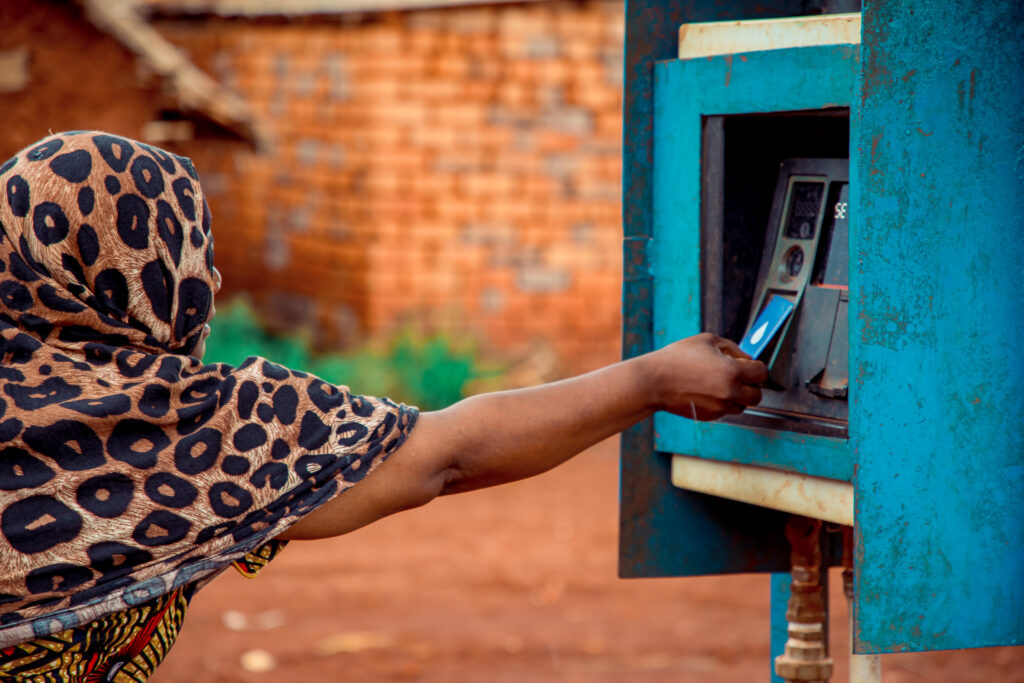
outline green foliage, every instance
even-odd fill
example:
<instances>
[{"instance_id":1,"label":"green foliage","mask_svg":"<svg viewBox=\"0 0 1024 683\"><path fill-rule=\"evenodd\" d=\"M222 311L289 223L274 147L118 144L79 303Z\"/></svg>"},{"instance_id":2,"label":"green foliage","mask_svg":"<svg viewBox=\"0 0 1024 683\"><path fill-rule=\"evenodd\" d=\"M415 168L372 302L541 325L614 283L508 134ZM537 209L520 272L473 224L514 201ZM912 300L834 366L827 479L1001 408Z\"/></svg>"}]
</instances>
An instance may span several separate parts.
<instances>
[{"instance_id":1,"label":"green foliage","mask_svg":"<svg viewBox=\"0 0 1024 683\"><path fill-rule=\"evenodd\" d=\"M311 351L308 341L300 337L271 336L262 327L251 305L239 298L220 310L211 322L212 333L207 341L204 361L237 365L250 355L261 356L290 368L308 371L329 382L349 386L355 393L388 397L429 410L442 408L460 399L468 382L497 374L495 370L487 368L480 362L475 348L466 344L456 344L446 336L420 334L407 325L384 344L369 344L342 354L316 354Z\"/></svg>"}]
</instances>

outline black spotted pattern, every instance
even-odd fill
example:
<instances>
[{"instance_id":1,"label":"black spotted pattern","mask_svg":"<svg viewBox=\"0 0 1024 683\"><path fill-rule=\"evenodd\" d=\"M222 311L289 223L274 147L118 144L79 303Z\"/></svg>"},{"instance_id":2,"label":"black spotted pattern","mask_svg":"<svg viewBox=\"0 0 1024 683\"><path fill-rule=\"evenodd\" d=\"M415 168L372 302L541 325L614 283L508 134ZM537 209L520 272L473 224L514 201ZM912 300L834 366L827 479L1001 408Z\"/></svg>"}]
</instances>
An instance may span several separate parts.
<instances>
[{"instance_id":1,"label":"black spotted pattern","mask_svg":"<svg viewBox=\"0 0 1024 683\"><path fill-rule=\"evenodd\" d=\"M27 181L19 175L13 175L7 180L6 187L6 191L8 204L13 215L17 217L22 217L27 216L30 205L30 190Z\"/></svg>"},{"instance_id":2,"label":"black spotted pattern","mask_svg":"<svg viewBox=\"0 0 1024 683\"><path fill-rule=\"evenodd\" d=\"M96 605L131 604L212 575L243 552L253 550L363 476L399 444L414 423L415 412L384 401L350 397L348 390L255 357L238 366L206 365L191 356L213 305L211 212L191 162L147 145L105 133L65 133L34 145L0 167L0 492L0 556L16 560L5 564L5 593L0 595L0 650L11 627L30 638L77 625L76 618L94 618Z\"/></svg>"},{"instance_id":3,"label":"black spotted pattern","mask_svg":"<svg viewBox=\"0 0 1024 683\"><path fill-rule=\"evenodd\" d=\"M94 264L99 256L100 248L98 237L94 228L91 225L85 224L78 230L77 243L82 260L85 265L90 266Z\"/></svg>"},{"instance_id":4,"label":"black spotted pattern","mask_svg":"<svg viewBox=\"0 0 1024 683\"><path fill-rule=\"evenodd\" d=\"M9 309L17 311L26 311L31 307L33 302L30 290L26 286L19 282L12 280L7 280L0 283L0 302Z\"/></svg>"},{"instance_id":5,"label":"black spotted pattern","mask_svg":"<svg viewBox=\"0 0 1024 683\"><path fill-rule=\"evenodd\" d=\"M129 291L126 277L118 268L107 268L96 275L94 287L97 298L102 306L104 312L118 318L126 317L129 301Z\"/></svg>"},{"instance_id":6,"label":"black spotted pattern","mask_svg":"<svg viewBox=\"0 0 1024 683\"><path fill-rule=\"evenodd\" d=\"M146 495L155 503L173 508L184 508L191 504L198 495L198 489L185 479L166 472L158 472L147 478L144 488Z\"/></svg>"},{"instance_id":7,"label":"black spotted pattern","mask_svg":"<svg viewBox=\"0 0 1024 683\"><path fill-rule=\"evenodd\" d=\"M92 138L102 158L115 173L123 173L127 167L134 150L132 144L120 137L102 134Z\"/></svg>"},{"instance_id":8,"label":"black spotted pattern","mask_svg":"<svg viewBox=\"0 0 1024 683\"><path fill-rule=\"evenodd\" d=\"M95 476L83 482L76 491L76 500L84 509L99 517L111 519L118 517L126 511L133 498L135 485L127 475L115 472L110 474Z\"/></svg>"},{"instance_id":9,"label":"black spotted pattern","mask_svg":"<svg viewBox=\"0 0 1024 683\"><path fill-rule=\"evenodd\" d=\"M189 531L192 525L187 519L165 510L154 510L137 525L132 534L132 539L140 545L148 547L155 547L172 544L182 540Z\"/></svg>"},{"instance_id":10,"label":"black spotted pattern","mask_svg":"<svg viewBox=\"0 0 1024 683\"><path fill-rule=\"evenodd\" d=\"M29 160L36 161L41 161L50 158L63 147L64 141L58 138L53 138L30 149L26 155Z\"/></svg>"},{"instance_id":11,"label":"black spotted pattern","mask_svg":"<svg viewBox=\"0 0 1024 683\"><path fill-rule=\"evenodd\" d=\"M150 207L139 195L127 193L118 198L116 206L116 226L118 234L125 245L137 250L145 250L149 243L149 230Z\"/></svg>"},{"instance_id":12,"label":"black spotted pattern","mask_svg":"<svg viewBox=\"0 0 1024 683\"><path fill-rule=\"evenodd\" d=\"M30 571L26 579L26 585L30 593L36 594L61 591L68 591L83 585L93 578L93 573L90 569L69 563L56 563Z\"/></svg>"},{"instance_id":13,"label":"black spotted pattern","mask_svg":"<svg viewBox=\"0 0 1024 683\"><path fill-rule=\"evenodd\" d=\"M142 395L138 402L139 410L149 417L156 418L162 417L168 413L170 409L170 391L168 387L160 383L155 382L150 384L145 385Z\"/></svg>"},{"instance_id":14,"label":"black spotted pattern","mask_svg":"<svg viewBox=\"0 0 1024 683\"><path fill-rule=\"evenodd\" d=\"M265 428L258 424L252 423L245 425L235 432L233 439L233 444L236 449L242 452L250 451L263 445L267 440L267 434Z\"/></svg>"},{"instance_id":15,"label":"black spotted pattern","mask_svg":"<svg viewBox=\"0 0 1024 683\"><path fill-rule=\"evenodd\" d=\"M9 447L0 450L0 490L9 491L38 487L43 485L55 476L55 471L40 459L31 455L23 449L15 447Z\"/></svg>"},{"instance_id":16,"label":"black spotted pattern","mask_svg":"<svg viewBox=\"0 0 1024 683\"><path fill-rule=\"evenodd\" d=\"M162 172L156 163L149 157L140 155L135 158L131 165L131 174L136 188L141 194L150 199L154 199L160 196L164 189L164 181Z\"/></svg>"},{"instance_id":17,"label":"black spotted pattern","mask_svg":"<svg viewBox=\"0 0 1024 683\"><path fill-rule=\"evenodd\" d=\"M157 222L158 234L166 246L169 254L175 266L179 265L184 241L184 234L183 227L170 204L161 198L157 203Z\"/></svg>"},{"instance_id":18,"label":"black spotted pattern","mask_svg":"<svg viewBox=\"0 0 1024 683\"><path fill-rule=\"evenodd\" d=\"M35 452L53 460L60 468L70 471L85 471L102 466L105 461L102 441L93 429L87 424L81 421L64 419L45 426L36 426L28 427L21 437Z\"/></svg>"},{"instance_id":19,"label":"black spotted pattern","mask_svg":"<svg viewBox=\"0 0 1024 683\"><path fill-rule=\"evenodd\" d=\"M49 246L61 242L68 236L70 223L61 205L54 202L41 202L34 207L33 214L33 230L36 237L42 244Z\"/></svg>"},{"instance_id":20,"label":"black spotted pattern","mask_svg":"<svg viewBox=\"0 0 1024 683\"><path fill-rule=\"evenodd\" d=\"M228 518L236 517L249 509L252 504L252 495L245 489L229 481L216 483L210 488L209 501L214 512L221 517Z\"/></svg>"},{"instance_id":21,"label":"black spotted pattern","mask_svg":"<svg viewBox=\"0 0 1024 683\"><path fill-rule=\"evenodd\" d=\"M56 175L72 183L81 183L89 177L92 167L92 157L87 150L81 149L55 156L50 163L50 167Z\"/></svg>"},{"instance_id":22,"label":"black spotted pattern","mask_svg":"<svg viewBox=\"0 0 1024 683\"><path fill-rule=\"evenodd\" d=\"M101 573L107 580L125 575L134 567L150 561L153 557L151 553L140 548L116 541L102 541L89 546L87 552L91 568Z\"/></svg>"},{"instance_id":23,"label":"black spotted pattern","mask_svg":"<svg viewBox=\"0 0 1024 683\"><path fill-rule=\"evenodd\" d=\"M273 395L272 403L277 419L284 425L290 425L295 421L297 408L299 400L297 391L291 385L281 385Z\"/></svg>"},{"instance_id":24,"label":"black spotted pattern","mask_svg":"<svg viewBox=\"0 0 1024 683\"><path fill-rule=\"evenodd\" d=\"M89 216L95 206L95 191L90 186L84 186L79 191L77 197L77 203L80 211L84 217Z\"/></svg>"},{"instance_id":25,"label":"black spotted pattern","mask_svg":"<svg viewBox=\"0 0 1024 683\"><path fill-rule=\"evenodd\" d=\"M185 474L192 475L199 474L211 468L218 460L221 449L222 436L219 431L208 428L203 428L178 442L174 451L174 460L177 470Z\"/></svg>"},{"instance_id":26,"label":"black spotted pattern","mask_svg":"<svg viewBox=\"0 0 1024 683\"><path fill-rule=\"evenodd\" d=\"M81 516L64 503L49 495L34 495L15 501L7 506L0 517L0 531L11 546L20 553L31 554L44 552L77 536L82 526Z\"/></svg>"},{"instance_id":27,"label":"black spotted pattern","mask_svg":"<svg viewBox=\"0 0 1024 683\"><path fill-rule=\"evenodd\" d=\"M324 445L330 436L331 428L313 411L306 411L302 418L298 441L299 446L308 450L313 450L318 449Z\"/></svg>"},{"instance_id":28,"label":"black spotted pattern","mask_svg":"<svg viewBox=\"0 0 1024 683\"><path fill-rule=\"evenodd\" d=\"M132 418L128 418L120 421L115 425L108 440L107 451L110 457L119 460L139 469L148 469L156 465L158 454L170 444L170 439L161 428L150 422Z\"/></svg>"},{"instance_id":29,"label":"black spotted pattern","mask_svg":"<svg viewBox=\"0 0 1024 683\"><path fill-rule=\"evenodd\" d=\"M61 404L66 408L94 417L107 417L127 413L131 407L130 398L124 394L112 394L104 396L68 401Z\"/></svg>"},{"instance_id":30,"label":"black spotted pattern","mask_svg":"<svg viewBox=\"0 0 1024 683\"><path fill-rule=\"evenodd\" d=\"M175 196L180 210L187 221L191 222L196 220L195 193L192 183L187 178L179 178L172 183Z\"/></svg>"}]
</instances>

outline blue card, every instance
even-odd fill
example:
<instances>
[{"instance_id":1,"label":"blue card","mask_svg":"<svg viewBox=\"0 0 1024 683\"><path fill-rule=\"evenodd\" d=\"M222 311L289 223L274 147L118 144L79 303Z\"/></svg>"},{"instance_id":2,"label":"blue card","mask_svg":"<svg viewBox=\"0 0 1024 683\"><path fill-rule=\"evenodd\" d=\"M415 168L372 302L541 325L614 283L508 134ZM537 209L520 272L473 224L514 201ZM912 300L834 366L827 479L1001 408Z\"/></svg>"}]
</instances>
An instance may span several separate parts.
<instances>
[{"instance_id":1,"label":"blue card","mask_svg":"<svg viewBox=\"0 0 1024 683\"><path fill-rule=\"evenodd\" d=\"M756 360L775 337L795 308L794 304L782 296L773 295L739 345L740 349Z\"/></svg>"}]
</instances>

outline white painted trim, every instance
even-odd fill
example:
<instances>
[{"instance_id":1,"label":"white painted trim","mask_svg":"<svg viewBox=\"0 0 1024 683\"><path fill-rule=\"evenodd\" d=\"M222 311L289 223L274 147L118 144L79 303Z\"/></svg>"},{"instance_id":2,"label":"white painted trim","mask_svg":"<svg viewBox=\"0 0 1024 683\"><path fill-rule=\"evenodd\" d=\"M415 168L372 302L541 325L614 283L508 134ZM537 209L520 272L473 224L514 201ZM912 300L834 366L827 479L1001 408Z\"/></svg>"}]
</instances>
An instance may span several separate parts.
<instances>
[{"instance_id":1,"label":"white painted trim","mask_svg":"<svg viewBox=\"0 0 1024 683\"><path fill-rule=\"evenodd\" d=\"M851 527L854 522L854 486L849 483L750 465L724 462L683 455L672 455L672 484L677 487L805 516Z\"/></svg>"},{"instance_id":2,"label":"white painted trim","mask_svg":"<svg viewBox=\"0 0 1024 683\"><path fill-rule=\"evenodd\" d=\"M780 49L822 45L861 44L861 13L846 13L786 18L683 24L679 30L679 59L685 59Z\"/></svg>"}]
</instances>

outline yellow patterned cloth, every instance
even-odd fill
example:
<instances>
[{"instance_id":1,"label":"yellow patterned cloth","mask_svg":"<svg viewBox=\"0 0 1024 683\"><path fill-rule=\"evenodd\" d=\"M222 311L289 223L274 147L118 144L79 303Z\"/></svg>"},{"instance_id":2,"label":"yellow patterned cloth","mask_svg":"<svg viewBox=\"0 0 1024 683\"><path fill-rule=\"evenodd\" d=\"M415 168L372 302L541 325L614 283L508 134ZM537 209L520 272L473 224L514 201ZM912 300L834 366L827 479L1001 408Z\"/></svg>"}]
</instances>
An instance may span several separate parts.
<instances>
[{"instance_id":1,"label":"yellow patterned cloth","mask_svg":"<svg viewBox=\"0 0 1024 683\"><path fill-rule=\"evenodd\" d=\"M197 585L189 584L170 593L128 609L108 615L82 627L73 628L0 650L0 681L35 683L103 682L134 683L146 681L170 650L181 628L186 610ZM278 554L287 542L274 540L249 553L232 564L244 576L252 578Z\"/></svg>"}]
</instances>

